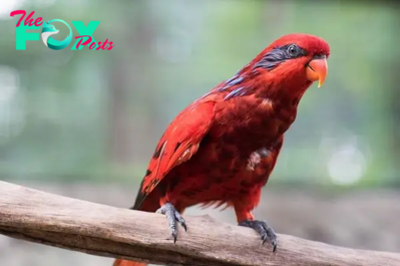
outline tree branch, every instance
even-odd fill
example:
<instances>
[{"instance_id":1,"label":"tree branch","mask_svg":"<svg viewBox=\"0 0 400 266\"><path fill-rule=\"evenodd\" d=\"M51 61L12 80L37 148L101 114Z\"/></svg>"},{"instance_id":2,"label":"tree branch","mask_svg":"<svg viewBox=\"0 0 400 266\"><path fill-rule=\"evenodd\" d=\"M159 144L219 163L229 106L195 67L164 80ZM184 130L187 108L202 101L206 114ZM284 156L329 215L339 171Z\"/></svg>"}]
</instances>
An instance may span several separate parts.
<instances>
[{"instance_id":1,"label":"tree branch","mask_svg":"<svg viewBox=\"0 0 400 266\"><path fill-rule=\"evenodd\" d=\"M170 237L166 219L162 215L112 207L55 195L23 187L0 181L0 233L15 238L106 257L119 257L144 261L152 263L174 265L199 265L218 266L249 265L322 266L326 265L337 266L369 265L374 266L391 266L400 265L400 254L344 248L306 240L286 235L279 235L279 246L277 252L273 254L269 245L261 246L261 241L255 232L250 229L216 221L208 216L186 217L188 225L188 233L181 230L175 245Z\"/></svg>"}]
</instances>

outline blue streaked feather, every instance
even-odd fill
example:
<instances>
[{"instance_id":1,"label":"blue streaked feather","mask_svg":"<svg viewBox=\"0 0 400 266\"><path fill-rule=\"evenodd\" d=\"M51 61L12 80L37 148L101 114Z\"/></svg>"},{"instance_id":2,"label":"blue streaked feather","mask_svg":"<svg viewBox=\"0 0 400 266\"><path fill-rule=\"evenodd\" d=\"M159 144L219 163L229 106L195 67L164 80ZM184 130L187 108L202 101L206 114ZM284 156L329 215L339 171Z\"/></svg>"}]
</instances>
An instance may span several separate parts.
<instances>
[{"instance_id":1,"label":"blue streaked feather","mask_svg":"<svg viewBox=\"0 0 400 266\"><path fill-rule=\"evenodd\" d=\"M228 80L227 80L225 84L220 90L221 91L223 91L231 87L232 86L240 84L244 79L243 77L236 75L234 76Z\"/></svg>"},{"instance_id":2,"label":"blue streaked feather","mask_svg":"<svg viewBox=\"0 0 400 266\"><path fill-rule=\"evenodd\" d=\"M234 97L241 96L242 96L246 94L245 87L240 87L235 89L225 96L224 100L227 100Z\"/></svg>"}]
</instances>

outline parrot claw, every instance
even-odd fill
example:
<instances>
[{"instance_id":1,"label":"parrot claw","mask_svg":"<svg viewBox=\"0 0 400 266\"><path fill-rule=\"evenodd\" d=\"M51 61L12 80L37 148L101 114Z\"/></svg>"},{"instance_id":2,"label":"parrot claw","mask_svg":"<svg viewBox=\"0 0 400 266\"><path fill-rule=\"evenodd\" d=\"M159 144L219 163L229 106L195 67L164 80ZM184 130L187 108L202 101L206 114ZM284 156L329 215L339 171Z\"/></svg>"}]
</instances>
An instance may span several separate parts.
<instances>
[{"instance_id":1,"label":"parrot claw","mask_svg":"<svg viewBox=\"0 0 400 266\"><path fill-rule=\"evenodd\" d=\"M247 220L239 223L239 227L240 226L248 227L253 229L260 235L262 240L262 244L263 244L268 241L269 242L270 242L273 247L273 252L275 252L277 248L277 237L273 229L267 223L263 221L253 220Z\"/></svg>"},{"instance_id":2,"label":"parrot claw","mask_svg":"<svg viewBox=\"0 0 400 266\"><path fill-rule=\"evenodd\" d=\"M171 234L174 239L174 243L176 243L178 233L177 226L177 222L183 227L186 232L187 230L187 226L185 221L183 217L182 216L171 203L166 203L157 210L156 213L158 213L166 215L171 233Z\"/></svg>"}]
</instances>

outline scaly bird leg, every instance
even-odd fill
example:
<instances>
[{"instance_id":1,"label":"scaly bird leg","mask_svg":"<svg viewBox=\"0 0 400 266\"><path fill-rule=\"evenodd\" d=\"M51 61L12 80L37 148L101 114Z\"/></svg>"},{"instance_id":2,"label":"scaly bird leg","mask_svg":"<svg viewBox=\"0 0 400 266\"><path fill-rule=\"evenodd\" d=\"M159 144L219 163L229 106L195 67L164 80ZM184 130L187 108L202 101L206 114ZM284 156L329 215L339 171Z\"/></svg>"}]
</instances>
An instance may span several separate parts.
<instances>
[{"instance_id":1,"label":"scaly bird leg","mask_svg":"<svg viewBox=\"0 0 400 266\"><path fill-rule=\"evenodd\" d=\"M245 220L240 222L239 221L239 226L241 226L248 227L253 229L260 235L263 242L262 243L263 245L266 241L267 242L271 243L273 247L273 252L275 252L277 248L277 237L273 229L267 223L263 221L253 220Z\"/></svg>"},{"instance_id":2,"label":"scaly bird leg","mask_svg":"<svg viewBox=\"0 0 400 266\"><path fill-rule=\"evenodd\" d=\"M174 239L174 243L176 242L178 233L177 226L177 222L179 222L186 232L187 230L186 222L182 216L171 203L166 203L162 206L156 212L156 213L160 213L166 215L171 233Z\"/></svg>"}]
</instances>

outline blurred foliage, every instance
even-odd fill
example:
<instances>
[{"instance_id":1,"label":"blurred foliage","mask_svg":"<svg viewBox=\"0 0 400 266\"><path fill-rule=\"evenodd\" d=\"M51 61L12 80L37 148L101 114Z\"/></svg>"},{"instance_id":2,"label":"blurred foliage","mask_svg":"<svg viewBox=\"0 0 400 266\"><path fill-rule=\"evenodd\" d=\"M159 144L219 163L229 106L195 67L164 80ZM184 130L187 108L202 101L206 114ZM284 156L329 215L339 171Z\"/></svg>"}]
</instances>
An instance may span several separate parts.
<instances>
[{"instance_id":1,"label":"blurred foliage","mask_svg":"<svg viewBox=\"0 0 400 266\"><path fill-rule=\"evenodd\" d=\"M332 52L329 62L329 76L322 90L313 85L301 102L297 120L287 134L286 142L271 181L275 184L297 185L302 184L361 186L383 186L400 185L398 158L400 154L399 101L398 85L400 64L400 52L397 47L400 37L397 33L400 20L398 5L351 1L290 1L214 0L192 1L181 0L111 1L28 1L9 0L0 4L0 155L0 178L12 180L20 179L70 182L75 181L139 182L158 139L169 122L189 103L223 80L229 78L268 44L281 35L292 32L303 32L319 35L330 43ZM9 18L9 12L18 9L32 10L45 19L81 20L86 24L92 20L102 20L94 35L97 41L108 39L114 42L115 48L110 51L68 50L54 51L45 47L41 41L28 42L26 51L15 51L15 18ZM60 39L64 38L60 26Z\"/></svg>"}]
</instances>

